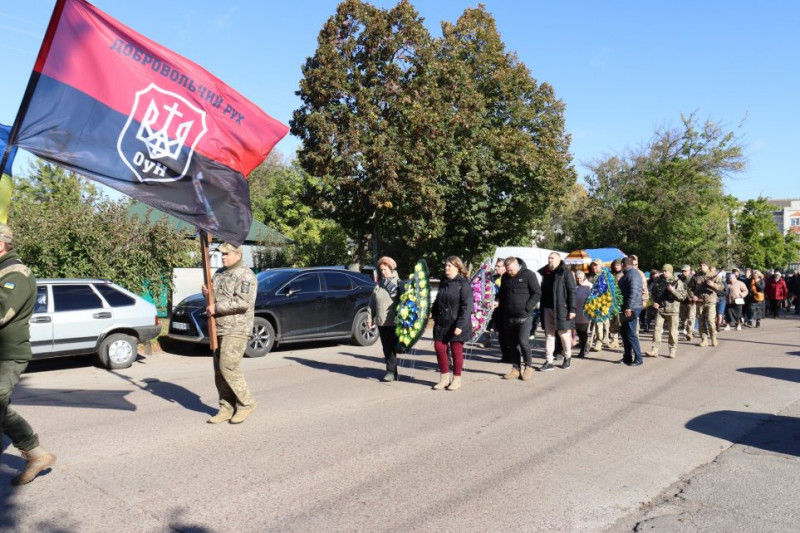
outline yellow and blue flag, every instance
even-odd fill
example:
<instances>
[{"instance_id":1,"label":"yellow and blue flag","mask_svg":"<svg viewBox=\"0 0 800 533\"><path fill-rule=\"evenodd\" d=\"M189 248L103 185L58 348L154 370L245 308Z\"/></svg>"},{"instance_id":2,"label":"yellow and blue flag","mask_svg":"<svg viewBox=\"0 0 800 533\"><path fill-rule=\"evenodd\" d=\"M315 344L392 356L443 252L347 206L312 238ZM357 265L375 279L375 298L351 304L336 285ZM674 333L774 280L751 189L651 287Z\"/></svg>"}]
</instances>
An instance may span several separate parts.
<instances>
[{"instance_id":1,"label":"yellow and blue flag","mask_svg":"<svg viewBox=\"0 0 800 533\"><path fill-rule=\"evenodd\" d=\"M3 167L0 173L0 223L7 223L7 218L13 185L11 177L12 175L12 167L17 148L13 146L9 148L8 143L11 127L6 125L0 124L0 161L4 161L4 163L0 163Z\"/></svg>"},{"instance_id":2,"label":"yellow and blue flag","mask_svg":"<svg viewBox=\"0 0 800 533\"><path fill-rule=\"evenodd\" d=\"M14 145L10 149L7 157L3 157L7 149L7 145L11 129L12 127L0 124L0 159L5 159L5 166L2 173L11 176L12 174L11 170L14 158L16 154L17 149Z\"/></svg>"}]
</instances>

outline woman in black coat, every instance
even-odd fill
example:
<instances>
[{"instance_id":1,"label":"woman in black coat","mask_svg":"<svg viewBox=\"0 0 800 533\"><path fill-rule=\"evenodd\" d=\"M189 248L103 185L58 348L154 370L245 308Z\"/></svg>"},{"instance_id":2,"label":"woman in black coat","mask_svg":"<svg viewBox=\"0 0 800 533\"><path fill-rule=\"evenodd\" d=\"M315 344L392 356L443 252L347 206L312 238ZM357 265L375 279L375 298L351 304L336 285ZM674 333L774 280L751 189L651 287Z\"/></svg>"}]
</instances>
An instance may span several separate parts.
<instances>
[{"instance_id":1,"label":"woman in black coat","mask_svg":"<svg viewBox=\"0 0 800 533\"><path fill-rule=\"evenodd\" d=\"M457 390L461 385L461 374L463 367L463 343L471 339L471 317L473 306L473 292L470 282L467 278L468 273L461 259L455 256L449 256L445 262L445 277L440 283L435 301L432 306L434 347L441 373L440 381L432 389L437 390L446 389ZM453 377L451 383L449 370L448 346L453 356Z\"/></svg>"}]
</instances>

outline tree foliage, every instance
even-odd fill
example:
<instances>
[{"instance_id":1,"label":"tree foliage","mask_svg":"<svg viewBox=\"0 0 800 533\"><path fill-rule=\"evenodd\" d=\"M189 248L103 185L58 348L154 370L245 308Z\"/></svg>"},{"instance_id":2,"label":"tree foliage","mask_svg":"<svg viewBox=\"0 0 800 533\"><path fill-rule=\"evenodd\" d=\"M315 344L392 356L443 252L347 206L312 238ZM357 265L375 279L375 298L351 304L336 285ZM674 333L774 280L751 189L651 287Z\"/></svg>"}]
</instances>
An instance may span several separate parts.
<instances>
[{"instance_id":1,"label":"tree foliage","mask_svg":"<svg viewBox=\"0 0 800 533\"><path fill-rule=\"evenodd\" d=\"M295 161L285 162L279 154L273 152L264 163L255 169L249 177L251 202L254 218L292 239L296 243L285 248L281 243L265 243L256 253L257 267L334 265L347 264L351 260L348 252L351 248L346 232L333 220L317 216L313 207L313 199L319 192L319 180L312 178Z\"/></svg>"},{"instance_id":2,"label":"tree foliage","mask_svg":"<svg viewBox=\"0 0 800 533\"><path fill-rule=\"evenodd\" d=\"M19 179L16 184L8 221L15 233L15 249L38 278L96 278L109 279L134 292L141 293L144 286L158 286L165 282L171 282L171 268L193 266L191 254L196 245L164 221L153 225L128 215L129 200L114 201L102 195L97 188L82 177L45 162L37 160L32 166L28 176Z\"/></svg>"},{"instance_id":3,"label":"tree foliage","mask_svg":"<svg viewBox=\"0 0 800 533\"><path fill-rule=\"evenodd\" d=\"M529 236L538 216L548 211L554 199L576 180L568 151L569 137L564 133L563 107L548 84L538 84L514 54L507 52L490 14L482 7L466 10L455 24L443 24L443 38L434 40L409 2L403 0L391 9L380 9L359 0L345 0L322 28L315 54L306 61L298 94L303 102L291 121L292 132L304 141L298 155L301 166L321 181L317 206L350 232L356 243L355 259L364 260L375 238L379 254L390 253L407 266L420 254L434 261L454 252L468 260L496 245L517 242Z\"/></svg>"},{"instance_id":4,"label":"tree foliage","mask_svg":"<svg viewBox=\"0 0 800 533\"><path fill-rule=\"evenodd\" d=\"M743 203L735 216L735 258L737 265L748 266L765 271L770 268L784 268L788 263L797 261L800 246L791 234L786 236L781 234L773 218L773 208L765 198L760 197L754 200L749 200Z\"/></svg>"},{"instance_id":5,"label":"tree foliage","mask_svg":"<svg viewBox=\"0 0 800 533\"><path fill-rule=\"evenodd\" d=\"M565 233L573 236L573 248L618 247L626 252L638 254L642 267L658 267L664 263L672 263L705 261L726 265L731 259L732 247L729 224L736 202L724 193L723 182L726 177L742 169L746 163L740 142L733 132L726 132L720 124L708 121L701 124L694 115L682 116L682 127L657 130L652 140L641 148L621 155L613 155L591 163L589 175L585 177L587 194L582 206L575 211L572 219L565 221Z\"/></svg>"}]
</instances>

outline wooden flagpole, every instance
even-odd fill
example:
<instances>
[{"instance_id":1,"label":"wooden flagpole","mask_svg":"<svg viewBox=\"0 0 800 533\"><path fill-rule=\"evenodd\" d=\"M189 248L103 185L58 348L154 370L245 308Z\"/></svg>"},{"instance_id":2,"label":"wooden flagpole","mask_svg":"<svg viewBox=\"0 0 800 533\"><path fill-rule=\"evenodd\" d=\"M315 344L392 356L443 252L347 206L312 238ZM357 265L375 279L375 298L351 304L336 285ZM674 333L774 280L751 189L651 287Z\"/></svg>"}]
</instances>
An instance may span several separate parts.
<instances>
[{"instance_id":1,"label":"wooden flagpole","mask_svg":"<svg viewBox=\"0 0 800 533\"><path fill-rule=\"evenodd\" d=\"M206 302L207 306L214 301L212 278L210 268L209 245L211 241L211 235L204 230L199 230L201 245L202 266L203 270L204 283L208 290L206 298ZM216 331L216 322L214 317L208 316L208 332L210 348L214 352L218 347L218 341Z\"/></svg>"}]
</instances>

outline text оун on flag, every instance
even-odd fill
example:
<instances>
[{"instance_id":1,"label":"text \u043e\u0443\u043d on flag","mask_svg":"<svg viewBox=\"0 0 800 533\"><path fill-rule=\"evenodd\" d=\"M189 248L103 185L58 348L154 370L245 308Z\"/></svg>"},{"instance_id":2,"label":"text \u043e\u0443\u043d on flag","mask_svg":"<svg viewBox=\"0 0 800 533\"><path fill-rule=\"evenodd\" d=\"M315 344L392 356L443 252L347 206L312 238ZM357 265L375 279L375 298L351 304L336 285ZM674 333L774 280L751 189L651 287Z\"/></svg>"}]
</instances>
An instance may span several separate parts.
<instances>
[{"instance_id":1,"label":"text \u043e\u0443\u043d on flag","mask_svg":"<svg viewBox=\"0 0 800 533\"><path fill-rule=\"evenodd\" d=\"M83 0L58 0L17 119L18 132L11 142L27 151L105 184L155 208L175 216L236 245L243 243L252 221L246 176L265 159L272 147L288 132L288 127L265 114L262 110L198 65L131 30Z\"/></svg>"}]
</instances>

